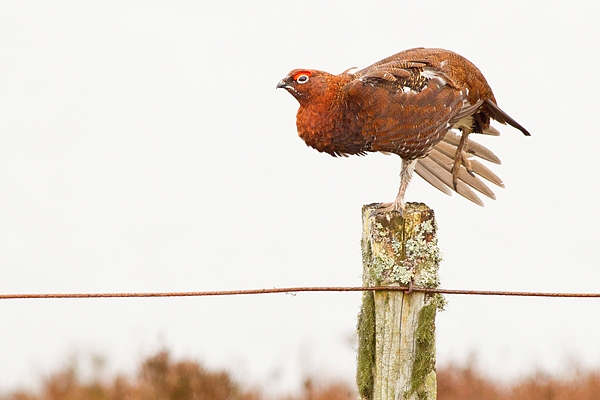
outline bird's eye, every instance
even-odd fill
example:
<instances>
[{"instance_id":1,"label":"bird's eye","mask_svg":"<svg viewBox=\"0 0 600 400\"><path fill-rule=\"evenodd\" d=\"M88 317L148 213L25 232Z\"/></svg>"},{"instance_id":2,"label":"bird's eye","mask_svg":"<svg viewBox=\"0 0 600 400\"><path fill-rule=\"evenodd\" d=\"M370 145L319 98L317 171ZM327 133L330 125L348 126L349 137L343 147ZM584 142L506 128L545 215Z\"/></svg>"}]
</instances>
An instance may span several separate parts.
<instances>
[{"instance_id":1,"label":"bird's eye","mask_svg":"<svg viewBox=\"0 0 600 400\"><path fill-rule=\"evenodd\" d=\"M300 84L304 84L304 83L308 82L309 78L308 75L302 74L296 78L296 82Z\"/></svg>"}]
</instances>

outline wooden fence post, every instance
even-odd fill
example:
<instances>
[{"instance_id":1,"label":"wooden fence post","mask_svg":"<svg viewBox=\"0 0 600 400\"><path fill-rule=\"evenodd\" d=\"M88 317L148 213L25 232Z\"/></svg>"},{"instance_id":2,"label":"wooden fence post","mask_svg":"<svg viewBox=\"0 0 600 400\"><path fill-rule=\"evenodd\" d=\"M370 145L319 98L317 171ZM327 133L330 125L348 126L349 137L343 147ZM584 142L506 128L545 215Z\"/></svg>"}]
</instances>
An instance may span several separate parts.
<instances>
[{"instance_id":1,"label":"wooden fence post","mask_svg":"<svg viewBox=\"0 0 600 400\"><path fill-rule=\"evenodd\" d=\"M357 381L360 398L370 400L436 400L435 347L435 317L438 310L443 308L445 300L441 294L427 294L415 291L409 294L401 291L364 292L362 305L358 320L358 356ZM363 286L406 286L412 281L414 287L439 287L438 270L441 254L437 246L436 225L433 211L421 203L408 203L403 217L395 213L372 216L375 204L363 206L362 252L363 256Z\"/></svg>"}]
</instances>

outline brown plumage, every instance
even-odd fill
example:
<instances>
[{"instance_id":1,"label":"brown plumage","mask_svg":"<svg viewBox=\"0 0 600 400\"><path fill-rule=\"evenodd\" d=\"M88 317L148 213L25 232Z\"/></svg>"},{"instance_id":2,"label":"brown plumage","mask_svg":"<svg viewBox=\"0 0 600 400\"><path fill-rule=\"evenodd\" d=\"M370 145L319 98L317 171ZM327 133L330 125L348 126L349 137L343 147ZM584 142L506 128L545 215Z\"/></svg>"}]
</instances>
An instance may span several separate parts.
<instances>
[{"instance_id":1,"label":"brown plumage","mask_svg":"<svg viewBox=\"0 0 600 400\"><path fill-rule=\"evenodd\" d=\"M500 160L488 149L468 139L469 133L500 134L490 124L490 119L513 126L529 137L528 131L498 107L492 91L478 68L462 56L447 50L416 48L398 53L356 72L346 71L338 75L316 70L304 69L293 70L277 84L277 88L285 88L301 103L297 115L297 127L299 135L307 145L334 156L378 152L398 154L402 159L400 190L394 202L380 206L381 212L392 210L402 212L404 208L404 195L413 170L434 186L448 195L452 189L479 205L484 205L470 187L494 199L494 194L478 176L502 187L502 181L474 156L499 164ZM451 130L460 130L460 135Z\"/></svg>"}]
</instances>

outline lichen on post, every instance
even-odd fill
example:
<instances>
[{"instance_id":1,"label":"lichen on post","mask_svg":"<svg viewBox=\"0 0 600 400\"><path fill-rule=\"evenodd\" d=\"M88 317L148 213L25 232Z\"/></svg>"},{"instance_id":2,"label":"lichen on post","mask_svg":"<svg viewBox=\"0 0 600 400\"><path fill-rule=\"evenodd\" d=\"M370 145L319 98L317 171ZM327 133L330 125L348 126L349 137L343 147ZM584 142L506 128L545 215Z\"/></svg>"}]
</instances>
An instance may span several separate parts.
<instances>
[{"instance_id":1,"label":"lichen on post","mask_svg":"<svg viewBox=\"0 0 600 400\"><path fill-rule=\"evenodd\" d=\"M428 400L436 398L435 354L435 317L438 310L443 308L444 298L439 294L428 294L417 291L408 294L401 291L364 292L357 330L359 339L357 377L360 399L377 400L415 399ZM421 203L408 203L403 217L397 213L373 214L376 205L363 206L363 230L362 243L363 265L363 286L407 286L435 288L439 286L438 270L442 255L437 246L436 225L433 211Z\"/></svg>"}]
</instances>

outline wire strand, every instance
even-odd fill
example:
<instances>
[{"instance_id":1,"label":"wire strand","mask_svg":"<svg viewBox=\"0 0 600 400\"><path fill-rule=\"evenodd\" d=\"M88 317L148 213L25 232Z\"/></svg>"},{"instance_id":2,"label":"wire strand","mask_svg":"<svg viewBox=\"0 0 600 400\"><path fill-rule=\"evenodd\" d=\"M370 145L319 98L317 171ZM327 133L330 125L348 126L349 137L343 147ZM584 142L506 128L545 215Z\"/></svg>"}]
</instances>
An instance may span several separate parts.
<instances>
[{"instance_id":1,"label":"wire strand","mask_svg":"<svg viewBox=\"0 0 600 400\"><path fill-rule=\"evenodd\" d=\"M408 291L409 287L395 286L377 286L373 287L296 287L261 289L232 290L218 291L172 292L142 292L120 293L46 293L0 294L0 300L17 299L35 299L110 298L148 298L171 297L198 297L265 294L309 292L342 292L377 291ZM411 291L418 292L465 295L506 296L535 297L591 298L600 298L600 293L571 293L549 292L505 291L481 290L448 289L438 288L423 288L413 287Z\"/></svg>"}]
</instances>

